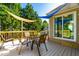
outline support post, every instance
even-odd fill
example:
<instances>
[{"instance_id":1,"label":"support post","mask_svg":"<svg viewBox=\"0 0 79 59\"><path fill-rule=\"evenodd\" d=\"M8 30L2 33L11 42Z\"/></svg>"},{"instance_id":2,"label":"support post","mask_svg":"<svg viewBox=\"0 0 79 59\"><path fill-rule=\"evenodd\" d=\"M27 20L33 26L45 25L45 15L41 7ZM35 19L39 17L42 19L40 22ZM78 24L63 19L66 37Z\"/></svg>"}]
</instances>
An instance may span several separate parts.
<instances>
[{"instance_id":1,"label":"support post","mask_svg":"<svg viewBox=\"0 0 79 59\"><path fill-rule=\"evenodd\" d=\"M23 20L21 23L21 31L22 35L21 38L23 38Z\"/></svg>"}]
</instances>

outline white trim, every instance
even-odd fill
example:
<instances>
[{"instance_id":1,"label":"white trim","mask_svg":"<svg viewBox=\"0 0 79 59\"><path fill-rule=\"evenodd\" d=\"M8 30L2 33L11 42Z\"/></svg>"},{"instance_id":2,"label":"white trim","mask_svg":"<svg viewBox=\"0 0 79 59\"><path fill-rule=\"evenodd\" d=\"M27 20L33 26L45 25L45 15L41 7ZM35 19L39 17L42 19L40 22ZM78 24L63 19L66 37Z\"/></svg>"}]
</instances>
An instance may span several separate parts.
<instances>
[{"instance_id":1,"label":"white trim","mask_svg":"<svg viewBox=\"0 0 79 59\"><path fill-rule=\"evenodd\" d=\"M52 37L59 40L63 40L68 41L77 42L75 40L63 38L57 37Z\"/></svg>"},{"instance_id":2,"label":"white trim","mask_svg":"<svg viewBox=\"0 0 79 59\"><path fill-rule=\"evenodd\" d=\"M70 12L61 15L62 15L54 16L54 18L56 17L62 17L62 20L63 20L63 17L64 15L73 14L74 15L74 19L73 19L74 20L74 39L67 39L67 38L63 38L63 37L60 38L60 37L56 37L54 36L54 22L53 22L53 38L60 39L61 40L73 41L73 42L76 42L76 36L77 34L76 34L76 19L78 18L76 17L77 16L76 14L77 14L76 11ZM63 32L63 30L62 31ZM55 19L54 19L55 20ZM63 22L63 21L62 21ZM62 26L63 27L63 26ZM63 34L63 33L62 33Z\"/></svg>"},{"instance_id":3,"label":"white trim","mask_svg":"<svg viewBox=\"0 0 79 59\"><path fill-rule=\"evenodd\" d=\"M74 15L74 38L75 42L77 38L76 39L77 35L77 27L76 23L77 25L76 19L77 21L77 12L75 10Z\"/></svg>"},{"instance_id":4,"label":"white trim","mask_svg":"<svg viewBox=\"0 0 79 59\"><path fill-rule=\"evenodd\" d=\"M62 17L62 35L63 33L63 15ZM63 34L62 37L63 39Z\"/></svg>"}]
</instances>

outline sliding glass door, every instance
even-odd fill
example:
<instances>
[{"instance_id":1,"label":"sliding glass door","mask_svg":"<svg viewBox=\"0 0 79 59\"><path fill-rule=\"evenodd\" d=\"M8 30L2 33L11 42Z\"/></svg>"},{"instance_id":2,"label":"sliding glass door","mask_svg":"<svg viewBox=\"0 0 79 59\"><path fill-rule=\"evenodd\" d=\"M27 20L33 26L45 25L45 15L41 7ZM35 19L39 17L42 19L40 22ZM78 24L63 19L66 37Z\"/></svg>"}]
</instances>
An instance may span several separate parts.
<instances>
[{"instance_id":1,"label":"sliding glass door","mask_svg":"<svg viewBox=\"0 0 79 59\"><path fill-rule=\"evenodd\" d=\"M73 17L76 15L73 13L69 13L71 14L66 14L59 16L55 17L54 22L54 37L66 39L70 40L74 40L74 38L75 34L74 33L76 32L74 32L76 25L74 28L75 21L74 23L74 19L77 19Z\"/></svg>"},{"instance_id":2,"label":"sliding glass door","mask_svg":"<svg viewBox=\"0 0 79 59\"><path fill-rule=\"evenodd\" d=\"M74 39L74 21L73 14L69 14L71 15L63 16L63 37L66 38L70 39Z\"/></svg>"}]
</instances>

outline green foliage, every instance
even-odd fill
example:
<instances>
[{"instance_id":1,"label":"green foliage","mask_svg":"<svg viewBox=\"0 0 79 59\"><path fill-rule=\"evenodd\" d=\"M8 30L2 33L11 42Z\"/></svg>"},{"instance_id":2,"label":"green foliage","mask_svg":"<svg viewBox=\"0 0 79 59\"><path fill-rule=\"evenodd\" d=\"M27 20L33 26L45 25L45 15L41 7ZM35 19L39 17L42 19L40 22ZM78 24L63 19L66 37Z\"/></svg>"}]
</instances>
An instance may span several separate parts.
<instances>
[{"instance_id":1,"label":"green foliage","mask_svg":"<svg viewBox=\"0 0 79 59\"><path fill-rule=\"evenodd\" d=\"M25 8L24 8L21 10L22 16L23 17L30 20L36 20L36 22L34 23L26 23L28 24L24 23L24 28L28 30L36 30L40 31L42 26L42 24L41 26L42 21L39 17L38 19L38 15L36 11L35 12L31 4L28 3ZM39 24L40 24L40 25L39 26Z\"/></svg>"},{"instance_id":2,"label":"green foliage","mask_svg":"<svg viewBox=\"0 0 79 59\"><path fill-rule=\"evenodd\" d=\"M10 3L12 4L8 3L9 4L6 3L4 4L0 4L0 6L2 6L0 9L1 13L0 11L1 18L0 16L1 24L1 29L2 31L6 31L10 30L8 31L12 30L10 31L18 29L19 31L21 27L20 22L21 21L16 20L12 17L9 15L3 10L5 8L5 10L8 10L15 14L19 16L21 15L20 12L21 7L20 4L18 4ZM3 8L3 9L2 9L2 8Z\"/></svg>"},{"instance_id":3,"label":"green foliage","mask_svg":"<svg viewBox=\"0 0 79 59\"><path fill-rule=\"evenodd\" d=\"M42 26L42 30L43 30L48 27L48 24L46 20L44 20Z\"/></svg>"},{"instance_id":4,"label":"green foliage","mask_svg":"<svg viewBox=\"0 0 79 59\"><path fill-rule=\"evenodd\" d=\"M14 18L5 12L5 10L8 10L14 14L21 17L31 20L36 20L36 22L32 23L25 23L25 21L23 25L24 27L23 26L24 29L25 30L38 30L39 31L43 29L48 26L48 24L45 20L42 24L42 21L39 17L38 19L38 15L37 12L33 9L32 5L28 3L24 9L23 7L22 9L21 4L17 3L3 3L5 4L1 3L0 6L0 28L1 26L0 30L4 31L8 31L9 29L9 31L16 30L21 30L21 21L19 21ZM2 6L4 7L1 7ZM3 9L4 9L4 10L3 11Z\"/></svg>"}]
</instances>

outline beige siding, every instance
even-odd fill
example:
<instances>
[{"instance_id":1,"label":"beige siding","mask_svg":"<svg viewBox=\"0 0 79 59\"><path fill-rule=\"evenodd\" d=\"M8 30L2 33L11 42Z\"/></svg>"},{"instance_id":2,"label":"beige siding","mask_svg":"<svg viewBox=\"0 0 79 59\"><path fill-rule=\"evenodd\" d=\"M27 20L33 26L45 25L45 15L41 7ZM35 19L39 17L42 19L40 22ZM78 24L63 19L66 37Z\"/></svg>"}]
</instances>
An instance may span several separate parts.
<instances>
[{"instance_id":1,"label":"beige siding","mask_svg":"<svg viewBox=\"0 0 79 59\"><path fill-rule=\"evenodd\" d=\"M49 21L49 26L50 30L49 28L49 35L51 39L53 36L53 22L54 18L52 16Z\"/></svg>"},{"instance_id":2,"label":"beige siding","mask_svg":"<svg viewBox=\"0 0 79 59\"><path fill-rule=\"evenodd\" d=\"M77 9L77 42L79 42L79 9Z\"/></svg>"}]
</instances>

